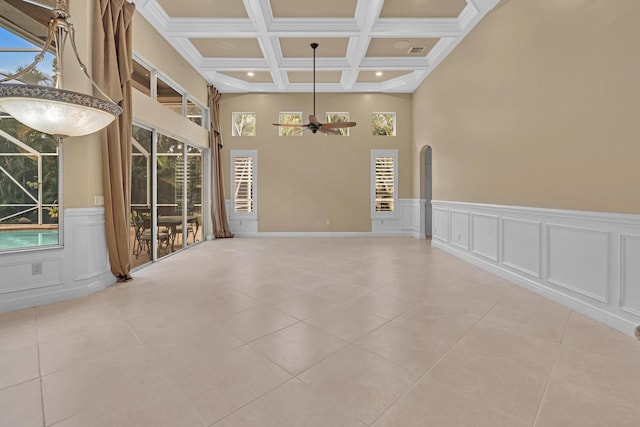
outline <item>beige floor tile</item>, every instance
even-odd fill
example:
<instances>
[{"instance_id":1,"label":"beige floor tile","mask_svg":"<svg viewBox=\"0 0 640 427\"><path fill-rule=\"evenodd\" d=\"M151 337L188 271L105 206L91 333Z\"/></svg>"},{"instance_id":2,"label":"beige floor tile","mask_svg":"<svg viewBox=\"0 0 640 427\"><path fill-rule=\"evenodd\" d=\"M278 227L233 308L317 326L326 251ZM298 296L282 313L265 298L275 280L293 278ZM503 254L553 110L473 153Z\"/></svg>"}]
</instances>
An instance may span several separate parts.
<instances>
[{"instance_id":1,"label":"beige floor tile","mask_svg":"<svg viewBox=\"0 0 640 427\"><path fill-rule=\"evenodd\" d=\"M127 391L112 401L107 401L105 405L99 405L95 408L70 417L55 425L55 427L108 427L121 426L150 427L206 427L204 423L177 388L168 378L149 385L143 389Z\"/></svg>"},{"instance_id":2,"label":"beige floor tile","mask_svg":"<svg viewBox=\"0 0 640 427\"><path fill-rule=\"evenodd\" d=\"M40 380L36 379L24 383L0 390L0 425L10 427L41 427L44 425L43 421L42 402L40 386Z\"/></svg>"},{"instance_id":3,"label":"beige floor tile","mask_svg":"<svg viewBox=\"0 0 640 427\"><path fill-rule=\"evenodd\" d=\"M557 342L561 342L570 312L569 310L565 310L543 313L530 310L515 308L500 302L479 322L482 326L526 336L530 336Z\"/></svg>"},{"instance_id":4,"label":"beige floor tile","mask_svg":"<svg viewBox=\"0 0 640 427\"><path fill-rule=\"evenodd\" d=\"M104 300L93 301L86 297L37 307L36 312L38 328L38 338L41 343L69 335L87 332L109 324L116 323L122 320L121 314L109 303Z\"/></svg>"},{"instance_id":5,"label":"beige floor tile","mask_svg":"<svg viewBox=\"0 0 640 427\"><path fill-rule=\"evenodd\" d=\"M235 336L247 342L257 339L276 331L298 322L299 320L266 305L259 305L236 314L226 319L222 324L226 330L230 331Z\"/></svg>"},{"instance_id":6,"label":"beige floor tile","mask_svg":"<svg viewBox=\"0 0 640 427\"><path fill-rule=\"evenodd\" d=\"M381 290L373 291L350 301L347 304L360 310L388 319L392 319L410 310L420 304L420 300L396 297L385 293Z\"/></svg>"},{"instance_id":7,"label":"beige floor tile","mask_svg":"<svg viewBox=\"0 0 640 427\"><path fill-rule=\"evenodd\" d=\"M376 420L417 378L417 374L383 359L369 352L362 350L351 345L343 349L299 375L300 379L334 402L344 406L353 416L368 424Z\"/></svg>"},{"instance_id":8,"label":"beige floor tile","mask_svg":"<svg viewBox=\"0 0 640 427\"><path fill-rule=\"evenodd\" d=\"M187 331L166 336L148 343L147 347L154 357L165 369L169 371L194 365L213 358L228 351L243 345L243 341L232 335L221 326L213 324L201 324L196 327Z\"/></svg>"},{"instance_id":9,"label":"beige floor tile","mask_svg":"<svg viewBox=\"0 0 640 427\"><path fill-rule=\"evenodd\" d=\"M559 317L568 316L571 310L553 301L526 289L516 286L512 291L508 292L500 302L501 305L507 306L516 309L530 311L544 316Z\"/></svg>"},{"instance_id":10,"label":"beige floor tile","mask_svg":"<svg viewBox=\"0 0 640 427\"><path fill-rule=\"evenodd\" d=\"M121 321L86 331L82 331L72 335L65 336L42 343L39 346L41 370L43 375L49 374L79 363L85 360L104 355L111 352L119 352L123 349L140 345L141 342L125 322Z\"/></svg>"},{"instance_id":11,"label":"beige floor tile","mask_svg":"<svg viewBox=\"0 0 640 427\"><path fill-rule=\"evenodd\" d=\"M132 389L144 388L165 378L166 374L143 346L139 346L113 354L88 360L69 368L43 377L42 382L45 415L47 424L52 424L91 409L107 404Z\"/></svg>"},{"instance_id":12,"label":"beige floor tile","mask_svg":"<svg viewBox=\"0 0 640 427\"><path fill-rule=\"evenodd\" d=\"M617 358L631 358L636 360L640 360L640 341L634 337L625 335L601 323L587 317L576 312L571 312L564 336L562 345Z\"/></svg>"},{"instance_id":13,"label":"beige floor tile","mask_svg":"<svg viewBox=\"0 0 640 427\"><path fill-rule=\"evenodd\" d=\"M432 298L434 294L438 294L442 291L445 290L448 285L441 285L431 286L423 282L414 282L400 281L396 280L396 281L386 286L379 289L383 293L400 298L422 301Z\"/></svg>"},{"instance_id":14,"label":"beige floor tile","mask_svg":"<svg viewBox=\"0 0 640 427\"><path fill-rule=\"evenodd\" d=\"M463 345L454 347L429 373L426 377L448 385L459 393L482 401L489 407L500 411L529 424L533 422L547 382L550 372L538 369L534 369L522 364L520 360L514 359L492 357Z\"/></svg>"},{"instance_id":15,"label":"beige floor tile","mask_svg":"<svg viewBox=\"0 0 640 427\"><path fill-rule=\"evenodd\" d=\"M462 323L466 325L470 328L478 321L478 312L474 317L461 312L459 307L454 313L449 313L444 306L440 306L432 300L428 303L422 303L414 308L395 318L394 321L404 324L414 329L418 329L433 325L445 325L451 323ZM483 303L479 303L478 307L483 307Z\"/></svg>"},{"instance_id":16,"label":"beige floor tile","mask_svg":"<svg viewBox=\"0 0 640 427\"><path fill-rule=\"evenodd\" d=\"M306 322L342 339L349 342L353 342L387 322L387 319L361 311L353 307L345 306L340 306L321 313L306 320Z\"/></svg>"},{"instance_id":17,"label":"beige floor tile","mask_svg":"<svg viewBox=\"0 0 640 427\"><path fill-rule=\"evenodd\" d=\"M416 328L397 322L391 321L355 342L357 346L364 348L410 370L421 373L432 367L471 327L469 322L457 322L454 318L450 322L434 324Z\"/></svg>"},{"instance_id":18,"label":"beige floor tile","mask_svg":"<svg viewBox=\"0 0 640 427\"><path fill-rule=\"evenodd\" d=\"M198 364L169 370L171 376L203 420L208 425L212 424L291 378L289 374L248 346L243 346Z\"/></svg>"},{"instance_id":19,"label":"beige floor tile","mask_svg":"<svg viewBox=\"0 0 640 427\"><path fill-rule=\"evenodd\" d=\"M313 288L309 291L325 298L334 300L338 302L346 303L370 291L367 289L342 280L333 280L313 287Z\"/></svg>"},{"instance_id":20,"label":"beige floor tile","mask_svg":"<svg viewBox=\"0 0 640 427\"><path fill-rule=\"evenodd\" d=\"M595 415L598 411L611 414L616 413L623 415L631 412L636 415L636 420L640 418L640 359L634 358L626 358L622 359L603 355L569 347L562 347L559 354L549 385L549 390L545 399L546 405L553 407L559 396L565 399L565 409L571 409L571 413L578 411Z\"/></svg>"},{"instance_id":21,"label":"beige floor tile","mask_svg":"<svg viewBox=\"0 0 640 427\"><path fill-rule=\"evenodd\" d=\"M365 425L351 416L342 408L322 396L307 385L296 379L292 379L253 402L215 425L215 427L262 427L266 426L289 427L364 427Z\"/></svg>"},{"instance_id":22,"label":"beige floor tile","mask_svg":"<svg viewBox=\"0 0 640 427\"><path fill-rule=\"evenodd\" d=\"M35 312L34 308L21 310L0 314L0 340L2 351L6 351L15 350L37 344L37 333Z\"/></svg>"},{"instance_id":23,"label":"beige floor tile","mask_svg":"<svg viewBox=\"0 0 640 427\"><path fill-rule=\"evenodd\" d=\"M378 427L420 427L431 426L454 427L525 427L530 425L489 407L483 401L457 393L446 385L427 378L423 378L394 404L373 426Z\"/></svg>"},{"instance_id":24,"label":"beige floor tile","mask_svg":"<svg viewBox=\"0 0 640 427\"><path fill-rule=\"evenodd\" d=\"M296 375L316 363L327 357L347 345L347 343L313 326L300 322L251 343L252 347L289 372Z\"/></svg>"},{"instance_id":25,"label":"beige floor tile","mask_svg":"<svg viewBox=\"0 0 640 427\"><path fill-rule=\"evenodd\" d=\"M261 304L260 302L239 292L229 292L201 302L198 306L194 307L194 315L204 317L217 322L220 322L236 313L243 311Z\"/></svg>"},{"instance_id":26,"label":"beige floor tile","mask_svg":"<svg viewBox=\"0 0 640 427\"><path fill-rule=\"evenodd\" d=\"M310 293L301 292L274 301L268 304L288 314L301 320L303 320L328 309L339 305L339 303Z\"/></svg>"},{"instance_id":27,"label":"beige floor tile","mask_svg":"<svg viewBox=\"0 0 640 427\"><path fill-rule=\"evenodd\" d=\"M36 345L32 345L22 348L5 350L0 344L0 390L4 388L37 378L40 376L38 357L38 349Z\"/></svg>"},{"instance_id":28,"label":"beige floor tile","mask_svg":"<svg viewBox=\"0 0 640 427\"><path fill-rule=\"evenodd\" d=\"M299 289L293 286L285 284L285 283L279 280L271 280L267 279L251 285L251 286L243 288L239 291L263 303L268 303L295 293L299 292Z\"/></svg>"}]
</instances>

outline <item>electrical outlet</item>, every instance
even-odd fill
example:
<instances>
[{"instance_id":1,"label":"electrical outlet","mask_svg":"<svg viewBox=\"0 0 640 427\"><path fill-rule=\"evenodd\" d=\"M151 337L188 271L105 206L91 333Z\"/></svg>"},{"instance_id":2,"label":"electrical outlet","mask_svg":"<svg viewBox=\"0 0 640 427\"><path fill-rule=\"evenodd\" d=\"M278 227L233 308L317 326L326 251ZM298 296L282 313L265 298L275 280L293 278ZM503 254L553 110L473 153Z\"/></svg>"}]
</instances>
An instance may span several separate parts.
<instances>
[{"instance_id":1,"label":"electrical outlet","mask_svg":"<svg viewBox=\"0 0 640 427\"><path fill-rule=\"evenodd\" d=\"M35 262L33 263L32 264L32 275L41 275L43 271L43 267L42 262Z\"/></svg>"},{"instance_id":2,"label":"electrical outlet","mask_svg":"<svg viewBox=\"0 0 640 427\"><path fill-rule=\"evenodd\" d=\"M94 205L97 206L104 206L104 196L95 196L94 199Z\"/></svg>"}]
</instances>

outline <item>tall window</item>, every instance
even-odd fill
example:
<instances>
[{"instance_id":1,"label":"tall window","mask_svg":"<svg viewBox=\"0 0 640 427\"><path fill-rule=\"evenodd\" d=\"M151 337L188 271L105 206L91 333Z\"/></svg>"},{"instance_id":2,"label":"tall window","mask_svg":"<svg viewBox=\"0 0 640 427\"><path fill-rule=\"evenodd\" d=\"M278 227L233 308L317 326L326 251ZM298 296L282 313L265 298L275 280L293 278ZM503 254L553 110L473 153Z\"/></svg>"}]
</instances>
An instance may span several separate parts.
<instances>
[{"instance_id":1,"label":"tall window","mask_svg":"<svg viewBox=\"0 0 640 427\"><path fill-rule=\"evenodd\" d=\"M372 115L372 135L392 136L396 135L396 112L374 112Z\"/></svg>"},{"instance_id":2,"label":"tall window","mask_svg":"<svg viewBox=\"0 0 640 427\"><path fill-rule=\"evenodd\" d=\"M393 214L397 200L397 150L372 150L371 155L372 181L372 216L387 216Z\"/></svg>"},{"instance_id":3,"label":"tall window","mask_svg":"<svg viewBox=\"0 0 640 427\"><path fill-rule=\"evenodd\" d=\"M234 112L232 115L232 136L256 136L256 113L248 112Z\"/></svg>"},{"instance_id":4,"label":"tall window","mask_svg":"<svg viewBox=\"0 0 640 427\"><path fill-rule=\"evenodd\" d=\"M279 124L302 124L302 113L298 112L281 112L279 115ZM297 127L279 126L279 136L303 136L303 127Z\"/></svg>"},{"instance_id":5,"label":"tall window","mask_svg":"<svg viewBox=\"0 0 640 427\"><path fill-rule=\"evenodd\" d=\"M232 190L233 210L236 215L238 214L251 217L256 217L256 204L257 184L256 180L257 170L257 150L231 150L231 174Z\"/></svg>"},{"instance_id":6,"label":"tall window","mask_svg":"<svg viewBox=\"0 0 640 427\"><path fill-rule=\"evenodd\" d=\"M0 251L59 244L58 222L61 206L59 206L59 155L61 147L57 138L31 129L4 113L0 113ZM0 76L13 74L32 62L36 54L41 50L35 38L33 42L16 35L4 28L0 28ZM12 83L23 83L37 85L50 86L54 84L53 66L54 56L47 52L43 61L31 71Z\"/></svg>"},{"instance_id":7,"label":"tall window","mask_svg":"<svg viewBox=\"0 0 640 427\"><path fill-rule=\"evenodd\" d=\"M326 122L330 123L349 122L349 113L343 112L327 112L326 115ZM349 136L349 128L339 128L341 129L336 129L341 136Z\"/></svg>"}]
</instances>

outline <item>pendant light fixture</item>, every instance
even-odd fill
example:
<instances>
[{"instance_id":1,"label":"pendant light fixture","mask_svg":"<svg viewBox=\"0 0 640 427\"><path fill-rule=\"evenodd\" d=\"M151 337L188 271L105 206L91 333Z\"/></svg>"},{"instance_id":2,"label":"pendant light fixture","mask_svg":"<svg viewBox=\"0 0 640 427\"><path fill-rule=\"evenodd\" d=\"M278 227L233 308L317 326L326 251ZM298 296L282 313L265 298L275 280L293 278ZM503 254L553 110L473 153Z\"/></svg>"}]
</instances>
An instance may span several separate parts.
<instances>
[{"instance_id":1,"label":"pendant light fixture","mask_svg":"<svg viewBox=\"0 0 640 427\"><path fill-rule=\"evenodd\" d=\"M112 101L98 86L88 73L87 68L80 59L75 42L75 32L67 10L67 0L56 0L53 16L48 25L48 35L43 49L35 58L33 63L14 74L0 80L0 109L24 124L41 132L62 137L87 135L104 128L122 113L122 108ZM76 59L85 75L96 89L105 99L61 89L63 50L68 37ZM8 84L3 82L15 80L33 70L44 58L45 53L54 45L57 61L55 65L55 87L20 84Z\"/></svg>"}]
</instances>

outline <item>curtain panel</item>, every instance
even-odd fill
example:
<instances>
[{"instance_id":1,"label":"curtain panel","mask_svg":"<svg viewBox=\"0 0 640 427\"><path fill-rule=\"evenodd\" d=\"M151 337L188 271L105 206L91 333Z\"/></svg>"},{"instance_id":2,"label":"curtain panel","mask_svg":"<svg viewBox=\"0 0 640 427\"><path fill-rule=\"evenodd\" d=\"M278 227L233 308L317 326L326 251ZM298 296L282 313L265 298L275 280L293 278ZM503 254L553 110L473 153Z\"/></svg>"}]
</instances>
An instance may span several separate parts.
<instances>
[{"instance_id":1,"label":"curtain panel","mask_svg":"<svg viewBox=\"0 0 640 427\"><path fill-rule=\"evenodd\" d=\"M212 211L213 233L216 238L231 238L234 236L229 227L226 209L224 193L224 182L221 164L221 151L223 147L220 124L220 101L221 95L214 86L208 86L208 102L210 111L211 125L211 130L209 134L209 141L211 149L212 161Z\"/></svg>"},{"instance_id":2,"label":"curtain panel","mask_svg":"<svg viewBox=\"0 0 640 427\"><path fill-rule=\"evenodd\" d=\"M130 175L131 171L130 158L132 131L132 88L131 84L133 68L132 51L132 19L136 6L124 0L95 0L93 30L92 75L97 85L123 109L123 114L100 132L102 151L103 189L105 204L105 214L106 236L111 270L119 282L131 280L129 254L130 228L129 220L130 200Z\"/></svg>"}]
</instances>

